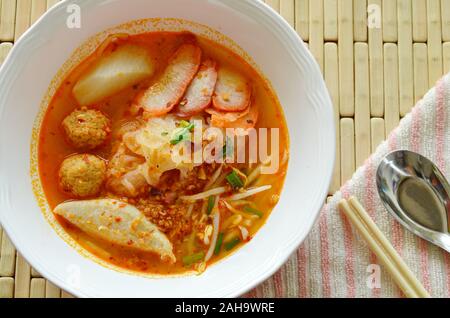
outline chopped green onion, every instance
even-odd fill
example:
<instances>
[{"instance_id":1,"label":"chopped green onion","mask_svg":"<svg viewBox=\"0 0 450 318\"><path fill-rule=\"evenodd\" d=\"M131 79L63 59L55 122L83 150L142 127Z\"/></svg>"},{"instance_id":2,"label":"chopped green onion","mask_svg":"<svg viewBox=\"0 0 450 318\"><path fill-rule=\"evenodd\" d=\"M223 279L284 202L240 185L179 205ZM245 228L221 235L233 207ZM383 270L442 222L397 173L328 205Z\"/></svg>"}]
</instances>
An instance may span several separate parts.
<instances>
[{"instance_id":1,"label":"chopped green onion","mask_svg":"<svg viewBox=\"0 0 450 318\"><path fill-rule=\"evenodd\" d=\"M214 254L217 255L220 253L221 248L223 240L224 235L225 234L221 232L220 234L219 232L217 239L214 251Z\"/></svg>"},{"instance_id":2,"label":"chopped green onion","mask_svg":"<svg viewBox=\"0 0 450 318\"><path fill-rule=\"evenodd\" d=\"M244 185L243 181L241 179L236 172L236 171L233 170L231 173L226 176L226 179L231 186L236 189L238 188L242 188Z\"/></svg>"},{"instance_id":3,"label":"chopped green onion","mask_svg":"<svg viewBox=\"0 0 450 318\"><path fill-rule=\"evenodd\" d=\"M209 215L212 211L214 207L215 201L215 200L214 196L209 196L208 198L206 214Z\"/></svg>"},{"instance_id":4,"label":"chopped green onion","mask_svg":"<svg viewBox=\"0 0 450 318\"><path fill-rule=\"evenodd\" d=\"M170 143L173 145L176 145L177 144L183 140L183 136L182 135L179 135L175 136L171 141L170 139Z\"/></svg>"},{"instance_id":5,"label":"chopped green onion","mask_svg":"<svg viewBox=\"0 0 450 318\"><path fill-rule=\"evenodd\" d=\"M160 134L163 136L167 136L169 133L165 131Z\"/></svg>"},{"instance_id":6,"label":"chopped green onion","mask_svg":"<svg viewBox=\"0 0 450 318\"><path fill-rule=\"evenodd\" d=\"M243 210L248 213L251 214L257 215L260 219L261 218L263 217L263 213L260 211L256 209L249 206L245 206Z\"/></svg>"},{"instance_id":7,"label":"chopped green onion","mask_svg":"<svg viewBox=\"0 0 450 318\"><path fill-rule=\"evenodd\" d=\"M190 255L184 256L182 260L184 265L187 266L191 265L200 261L204 258L205 254L203 251Z\"/></svg>"},{"instance_id":8,"label":"chopped green onion","mask_svg":"<svg viewBox=\"0 0 450 318\"><path fill-rule=\"evenodd\" d=\"M240 238L237 237L233 239L225 244L225 248L228 252L229 251L232 249L241 241Z\"/></svg>"},{"instance_id":9,"label":"chopped green onion","mask_svg":"<svg viewBox=\"0 0 450 318\"><path fill-rule=\"evenodd\" d=\"M178 131L170 141L171 145L175 145L184 140L188 140L189 133L194 127L194 123L189 123L185 121L181 121L189 124L178 130Z\"/></svg>"}]
</instances>

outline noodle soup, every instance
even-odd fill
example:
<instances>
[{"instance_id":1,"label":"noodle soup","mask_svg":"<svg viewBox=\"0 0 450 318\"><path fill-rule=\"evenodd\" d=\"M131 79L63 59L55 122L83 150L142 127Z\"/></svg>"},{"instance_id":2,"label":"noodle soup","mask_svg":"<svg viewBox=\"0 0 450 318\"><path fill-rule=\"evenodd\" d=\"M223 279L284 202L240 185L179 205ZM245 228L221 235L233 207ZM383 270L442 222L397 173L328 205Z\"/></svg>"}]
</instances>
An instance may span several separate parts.
<instances>
[{"instance_id":1,"label":"noodle soup","mask_svg":"<svg viewBox=\"0 0 450 318\"><path fill-rule=\"evenodd\" d=\"M38 156L40 176L48 202L60 224L82 246L96 256L114 265L134 271L156 274L176 274L194 271L201 273L209 266L250 241L269 216L280 195L288 162L288 135L284 117L277 98L261 75L241 58L222 45L190 33L151 32L137 35L116 35L109 38L90 56L70 72L51 100L40 130ZM259 149L254 152L251 143L266 128L269 156L261 158ZM187 157L192 160L177 160L177 155ZM276 161L276 169L268 169ZM201 160L193 160L200 153Z\"/></svg>"}]
</instances>

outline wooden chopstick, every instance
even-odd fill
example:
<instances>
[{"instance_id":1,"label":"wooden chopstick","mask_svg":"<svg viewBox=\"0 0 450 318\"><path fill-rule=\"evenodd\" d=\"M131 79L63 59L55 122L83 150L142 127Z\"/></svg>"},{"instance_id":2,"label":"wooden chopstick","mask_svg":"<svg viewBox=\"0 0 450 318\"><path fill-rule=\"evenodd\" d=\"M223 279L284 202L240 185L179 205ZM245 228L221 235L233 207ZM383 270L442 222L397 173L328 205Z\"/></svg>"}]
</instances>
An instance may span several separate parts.
<instances>
[{"instance_id":1,"label":"wooden chopstick","mask_svg":"<svg viewBox=\"0 0 450 318\"><path fill-rule=\"evenodd\" d=\"M400 256L375 224L359 202L355 197L351 197L348 201L344 199L339 202L339 208L349 219L366 241L371 249L388 271L398 286L408 298L428 298L430 296L423 286L414 275Z\"/></svg>"}]
</instances>

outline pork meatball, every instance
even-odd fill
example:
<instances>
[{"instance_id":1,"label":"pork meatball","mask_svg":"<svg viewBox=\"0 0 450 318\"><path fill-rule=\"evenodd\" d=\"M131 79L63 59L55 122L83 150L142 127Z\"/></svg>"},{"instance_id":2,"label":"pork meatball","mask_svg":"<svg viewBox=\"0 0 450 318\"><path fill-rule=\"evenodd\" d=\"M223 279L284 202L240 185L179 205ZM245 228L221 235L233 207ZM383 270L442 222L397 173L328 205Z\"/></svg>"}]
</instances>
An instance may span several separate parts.
<instances>
[{"instance_id":1,"label":"pork meatball","mask_svg":"<svg viewBox=\"0 0 450 318\"><path fill-rule=\"evenodd\" d=\"M68 142L76 148L79 149L91 150L105 143L111 132L111 124L109 119L100 111L84 107L74 111L65 118L62 122L62 127L65 133Z\"/></svg>"},{"instance_id":2,"label":"pork meatball","mask_svg":"<svg viewBox=\"0 0 450 318\"><path fill-rule=\"evenodd\" d=\"M104 182L106 174L106 162L97 156L89 154L78 154L67 157L62 163L59 170L59 181L61 189L65 192L75 197L81 198L93 196L99 193Z\"/></svg>"}]
</instances>

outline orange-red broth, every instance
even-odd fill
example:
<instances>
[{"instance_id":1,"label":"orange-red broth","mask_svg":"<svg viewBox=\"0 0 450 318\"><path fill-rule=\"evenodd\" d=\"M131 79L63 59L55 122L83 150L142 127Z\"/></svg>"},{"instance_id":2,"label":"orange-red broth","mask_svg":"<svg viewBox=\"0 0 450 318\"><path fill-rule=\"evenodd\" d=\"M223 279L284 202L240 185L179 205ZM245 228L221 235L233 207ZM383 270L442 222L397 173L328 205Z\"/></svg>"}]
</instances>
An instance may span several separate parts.
<instances>
[{"instance_id":1,"label":"orange-red broth","mask_svg":"<svg viewBox=\"0 0 450 318\"><path fill-rule=\"evenodd\" d=\"M237 69L251 79L253 87L253 101L259 107L259 117L256 127L280 128L280 158L287 155L288 141L287 130L282 110L274 93L260 75L248 63L225 47L210 40L186 33L153 32L121 38L105 48L100 48L78 66L73 69L57 90L48 107L40 130L38 156L40 177L46 197L51 208L64 201L73 199L59 189L58 182L58 169L64 158L77 152L66 142L60 126L63 118L79 106L72 94L72 89L77 80L90 66L99 54L100 49L105 55L116 46L131 43L137 44L147 49L156 62L157 70L152 78L134 87L129 88L95 105L113 121L112 134L131 117L128 112L129 105L139 90L148 87L164 68L169 57L181 43L196 41L203 51L203 58L209 57L221 64ZM181 273L191 270L191 266L185 266L181 260L183 255L183 239L172 241L177 262L172 265L163 262L155 255L141 252L90 237L57 215L57 220L67 232L83 247L98 257L114 265L134 271L157 274L170 274ZM256 220L249 230L251 238L265 222L276 202L275 198L280 194L288 163L284 163L276 173L271 175L262 175L256 184L272 184L272 189L250 198L265 215L261 218ZM107 160L111 154L111 147L109 143L104 146L91 152ZM242 242L229 251L222 250L221 254L212 256L207 265L216 262L246 243ZM197 243L197 249L206 251L208 247Z\"/></svg>"}]
</instances>

